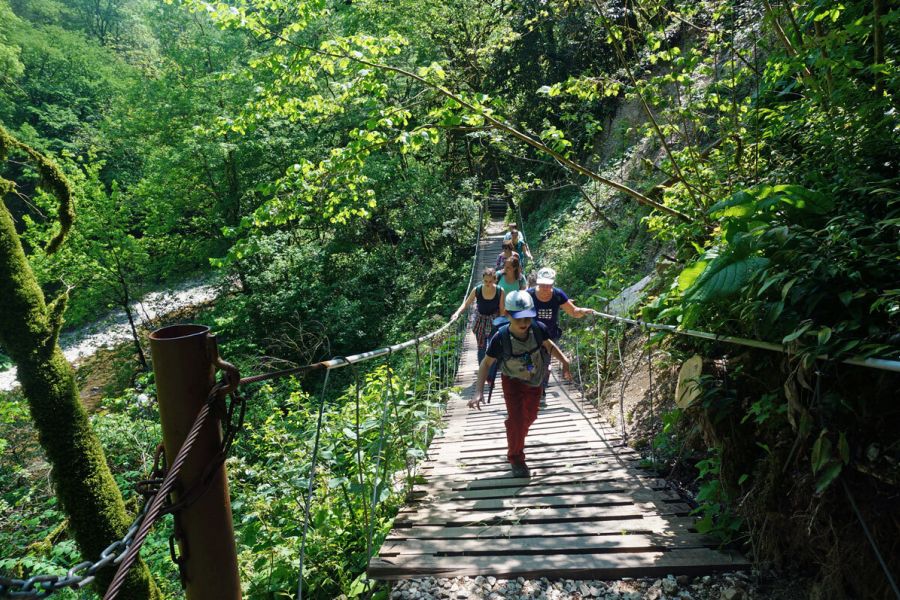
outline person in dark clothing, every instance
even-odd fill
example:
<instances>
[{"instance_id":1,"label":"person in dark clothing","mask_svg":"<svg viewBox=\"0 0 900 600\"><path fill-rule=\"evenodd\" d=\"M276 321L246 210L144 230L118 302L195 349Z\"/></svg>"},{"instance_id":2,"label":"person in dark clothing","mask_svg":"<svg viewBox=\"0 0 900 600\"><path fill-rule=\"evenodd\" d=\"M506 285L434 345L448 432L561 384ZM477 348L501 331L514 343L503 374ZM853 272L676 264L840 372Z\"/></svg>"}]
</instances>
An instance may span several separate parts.
<instances>
[{"instance_id":1,"label":"person in dark clothing","mask_svg":"<svg viewBox=\"0 0 900 600\"><path fill-rule=\"evenodd\" d=\"M562 333L559 323L559 317L560 309L573 318L581 318L585 316L598 314L594 309L577 307L562 289L554 286L556 273L552 268L544 267L537 272L536 286L527 290L534 300L537 320L546 326L550 337L554 342L558 342ZM545 390L549 381L550 367L550 361L547 361L543 384Z\"/></svg>"},{"instance_id":2,"label":"person in dark clothing","mask_svg":"<svg viewBox=\"0 0 900 600\"><path fill-rule=\"evenodd\" d=\"M503 305L504 292L497 284L497 278L495 269L488 267L483 270L482 282L472 290L461 307L454 313L452 320L456 319L472 302L476 302L476 313L472 329L476 337L479 363L483 359L487 345L493 326L493 320L505 312Z\"/></svg>"},{"instance_id":3,"label":"person in dark clothing","mask_svg":"<svg viewBox=\"0 0 900 600\"><path fill-rule=\"evenodd\" d=\"M484 358L481 362L476 383L474 398L468 402L469 408L479 409L484 401L483 389L484 383L492 366L499 361L503 393L508 415L505 422L508 448L507 459L511 463L513 477L530 477L530 471L525 460L524 443L529 429L537 416L541 394L544 366L551 356L556 356L563 366L563 377L570 379L569 360L549 337L546 327L533 319L536 314L532 297L526 291L514 291L506 296L504 304L510 320L510 324L504 326L491 338Z\"/></svg>"}]
</instances>

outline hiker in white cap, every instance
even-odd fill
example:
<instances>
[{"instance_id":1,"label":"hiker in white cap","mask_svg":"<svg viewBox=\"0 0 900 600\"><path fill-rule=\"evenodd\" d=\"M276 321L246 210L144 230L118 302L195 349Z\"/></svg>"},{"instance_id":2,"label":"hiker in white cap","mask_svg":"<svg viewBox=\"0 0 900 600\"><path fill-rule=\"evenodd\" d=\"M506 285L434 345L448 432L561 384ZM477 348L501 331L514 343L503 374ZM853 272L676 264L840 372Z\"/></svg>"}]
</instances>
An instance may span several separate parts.
<instances>
[{"instance_id":1,"label":"hiker in white cap","mask_svg":"<svg viewBox=\"0 0 900 600\"><path fill-rule=\"evenodd\" d=\"M542 389L543 373L551 355L556 357L562 364L563 376L570 379L569 360L549 337L546 327L539 322L533 320L536 314L533 299L526 291L514 291L506 295L504 303L510 322L499 329L489 342L485 358L481 362L476 383L474 398L468 402L468 406L479 410L484 400L483 389L489 370L499 360L503 393L508 415L505 422L508 448L507 459L511 463L513 477L530 477L530 471L525 461L524 444L528 431L537 416Z\"/></svg>"},{"instance_id":2,"label":"hiker in white cap","mask_svg":"<svg viewBox=\"0 0 900 600\"><path fill-rule=\"evenodd\" d=\"M560 338L562 333L559 323L559 313L560 309L570 316L576 318L598 314L594 309L577 307L562 289L554 286L556 275L555 269L544 267L537 272L536 286L527 290L533 299L535 304L537 321L543 324L547 329L551 340L557 342ZM550 360L546 365L546 370L543 385L545 390L549 380L550 366Z\"/></svg>"}]
</instances>

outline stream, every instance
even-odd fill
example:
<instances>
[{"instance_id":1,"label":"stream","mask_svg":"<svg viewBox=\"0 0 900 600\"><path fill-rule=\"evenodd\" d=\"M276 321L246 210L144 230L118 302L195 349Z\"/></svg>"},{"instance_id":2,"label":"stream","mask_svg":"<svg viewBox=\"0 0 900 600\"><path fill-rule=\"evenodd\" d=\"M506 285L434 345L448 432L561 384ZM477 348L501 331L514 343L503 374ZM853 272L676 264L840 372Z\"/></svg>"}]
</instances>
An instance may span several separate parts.
<instances>
[{"instance_id":1,"label":"stream","mask_svg":"<svg viewBox=\"0 0 900 600\"><path fill-rule=\"evenodd\" d=\"M194 306L199 306L215 299L222 292L222 283L209 277L188 280L172 287L151 292L131 305L137 328L148 325L170 313ZM99 349L110 348L133 341L126 313L120 309L111 312L99 320L60 335L59 343L68 362L74 365L96 353ZM18 386L17 369L13 366L0 372L0 392L10 391Z\"/></svg>"}]
</instances>

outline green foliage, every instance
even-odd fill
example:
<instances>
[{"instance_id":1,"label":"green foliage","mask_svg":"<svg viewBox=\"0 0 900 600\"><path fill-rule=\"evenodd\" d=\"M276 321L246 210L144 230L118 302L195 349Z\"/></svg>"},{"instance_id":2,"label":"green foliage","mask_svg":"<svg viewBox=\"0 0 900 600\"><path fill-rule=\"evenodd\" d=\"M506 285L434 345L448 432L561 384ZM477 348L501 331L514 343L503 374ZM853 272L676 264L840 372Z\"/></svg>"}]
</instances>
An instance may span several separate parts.
<instances>
[{"instance_id":1,"label":"green foliage","mask_svg":"<svg viewBox=\"0 0 900 600\"><path fill-rule=\"evenodd\" d=\"M412 476L411 466L423 457L427 441L426 431L434 432L440 395L434 381L427 382L427 365L421 364L419 377L405 368L390 372L391 386L387 388L388 372L382 365L367 372L358 390L354 386L328 400L321 437L305 558L304 589L314 597L329 597L351 590L366 567L369 527L373 527L375 548L389 532L393 518L412 480L400 488L393 484L397 472ZM241 567L251 595L290 595L295 586L304 513L303 499L309 484L309 472L318 403L293 382L276 387L267 386L254 396L246 432L238 444L237 456L230 465L237 500L234 504L235 519L239 524ZM372 497L379 499L376 511L371 513ZM387 428L382 436L385 414Z\"/></svg>"},{"instance_id":2,"label":"green foliage","mask_svg":"<svg viewBox=\"0 0 900 600\"><path fill-rule=\"evenodd\" d=\"M731 508L732 500L721 483L721 458L715 450L711 450L709 457L700 461L696 465L698 472L697 480L699 484L696 500L699 504L698 508L694 509L693 513L699 517L695 524L697 531L710 535L724 543L731 542L740 531L744 521Z\"/></svg>"}]
</instances>

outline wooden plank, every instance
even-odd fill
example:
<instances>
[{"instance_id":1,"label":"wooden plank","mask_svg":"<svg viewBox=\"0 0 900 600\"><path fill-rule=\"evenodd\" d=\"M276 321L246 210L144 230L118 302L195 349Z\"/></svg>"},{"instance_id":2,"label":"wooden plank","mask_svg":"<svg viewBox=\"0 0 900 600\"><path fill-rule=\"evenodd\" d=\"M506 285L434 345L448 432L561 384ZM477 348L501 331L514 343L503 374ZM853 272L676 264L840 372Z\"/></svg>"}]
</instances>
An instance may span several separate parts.
<instances>
[{"instance_id":1,"label":"wooden plank","mask_svg":"<svg viewBox=\"0 0 900 600\"><path fill-rule=\"evenodd\" d=\"M489 470L485 472L474 472L462 471L442 474L425 471L420 472L429 481L452 481L457 489L474 489L490 487L505 487L517 485L524 487L564 482L581 481L588 479L599 482L608 481L626 481L630 479L650 480L653 476L649 472L634 468L623 468L617 465L589 463L584 465L574 465L562 470L547 470L543 472L533 468L531 478L513 478L509 470Z\"/></svg>"},{"instance_id":2,"label":"wooden plank","mask_svg":"<svg viewBox=\"0 0 900 600\"><path fill-rule=\"evenodd\" d=\"M643 492L599 494L592 499L578 498L568 503L564 497L559 498L555 496L466 500L447 500L439 497L431 501L412 504L401 508L398 514L404 515L404 519L414 519L418 516L436 518L443 515L451 522L458 516L473 515L480 512L486 519L498 514L506 515L542 511L557 511L551 514L559 516L562 510L578 511L572 515L581 515L588 519L607 512L630 508L642 513L655 514L673 514L670 509L677 506L676 514L687 514L691 509L678 497L667 497L660 492L644 491Z\"/></svg>"},{"instance_id":3,"label":"wooden plank","mask_svg":"<svg viewBox=\"0 0 900 600\"><path fill-rule=\"evenodd\" d=\"M556 477L577 476L593 480L626 479L630 477L651 478L651 474L638 468L633 464L620 465L615 463L606 463L589 460L579 464L571 464L563 468L554 468L540 469L536 467L531 469L531 478L514 478L510 470L502 468L460 469L422 469L418 472L428 481L441 480L464 482L473 482L472 487L479 487L478 481L487 482L480 485L491 486L498 481L507 480L506 485L512 485L519 484L526 485L544 481L549 477Z\"/></svg>"},{"instance_id":4,"label":"wooden plank","mask_svg":"<svg viewBox=\"0 0 900 600\"><path fill-rule=\"evenodd\" d=\"M668 534L632 534L555 537L524 537L500 539L485 539L481 538L424 540L418 539L385 541L379 552L379 556L414 555L465 556L502 556L506 554L590 554L614 552L659 552L677 548L706 548L718 546L718 542L708 536L696 533Z\"/></svg>"},{"instance_id":5,"label":"wooden plank","mask_svg":"<svg viewBox=\"0 0 900 600\"><path fill-rule=\"evenodd\" d=\"M583 457L571 459L553 458L543 461L533 461L529 458L529 466L533 477L537 475L545 475L561 471L565 471L577 466L593 466L597 468L632 467L637 464L636 460L629 461L617 458L608 458L605 462L603 458L591 457ZM461 466L433 465L423 465L421 472L424 476L481 475L492 473L501 474L509 469L508 463L498 461L497 463L485 465Z\"/></svg>"},{"instance_id":6,"label":"wooden plank","mask_svg":"<svg viewBox=\"0 0 900 600\"><path fill-rule=\"evenodd\" d=\"M524 451L528 462L542 460L561 459L559 460L593 457L616 463L618 458L629 462L640 458L639 454L631 449L619 451L608 449L604 447L593 448L579 445L573 445L567 448L549 448L530 445L526 442ZM445 454L441 453L433 456L429 464L441 465L462 463L474 465L485 464L494 464L501 465L507 463L506 454L506 447L500 450L483 452L471 456L449 452ZM446 456L446 461L440 459Z\"/></svg>"},{"instance_id":7,"label":"wooden plank","mask_svg":"<svg viewBox=\"0 0 900 600\"><path fill-rule=\"evenodd\" d=\"M499 511L481 511L463 512L439 509L420 509L413 512L400 512L395 521L395 526L432 524L436 525L455 526L468 524L533 523L552 522L613 520L648 516L687 515L691 509L685 504L674 503L656 507L650 503L637 503L626 506L571 508L537 508L511 509Z\"/></svg>"},{"instance_id":8,"label":"wooden plank","mask_svg":"<svg viewBox=\"0 0 900 600\"><path fill-rule=\"evenodd\" d=\"M522 508L565 507L574 507L585 506L598 507L620 505L627 505L638 502L656 502L681 501L680 497L672 491L642 491L628 490L620 491L562 494L534 496L515 496L498 498L458 499L442 497L429 502L424 502L411 506L410 511L425 508L434 510L463 511L489 511Z\"/></svg>"},{"instance_id":9,"label":"wooden plank","mask_svg":"<svg viewBox=\"0 0 900 600\"><path fill-rule=\"evenodd\" d=\"M585 448L611 450L610 445L604 441L585 437L559 438L544 436L533 439L530 434L527 439L527 446L530 451L563 451L575 448ZM467 458L472 457L496 454L497 451L504 451L507 447L505 440L482 440L476 443L460 444L456 447L452 446L444 448L444 452L457 450L459 455Z\"/></svg>"},{"instance_id":10,"label":"wooden plank","mask_svg":"<svg viewBox=\"0 0 900 600\"><path fill-rule=\"evenodd\" d=\"M631 491L643 489L663 490L667 488L666 481L659 479L649 480L645 483L640 481L582 482L584 478L578 478L579 483L570 483L520 486L479 489L455 489L452 485L446 486L418 486L413 489L413 494L440 494L441 499L472 499L502 497L521 497L555 495L581 493L601 493Z\"/></svg>"},{"instance_id":11,"label":"wooden plank","mask_svg":"<svg viewBox=\"0 0 900 600\"><path fill-rule=\"evenodd\" d=\"M607 458L623 457L634 458L640 458L639 454L631 450L616 451L601 444L573 444L568 446L552 447L537 445L532 445L526 442L525 452L529 462L536 460L546 460L554 457L562 459L569 458L582 458L588 456ZM468 464L490 464L506 462L506 446L501 449L493 450L483 450L473 453L453 453L439 454L438 457L446 457L447 462L435 461L439 464L463 463Z\"/></svg>"},{"instance_id":12,"label":"wooden plank","mask_svg":"<svg viewBox=\"0 0 900 600\"><path fill-rule=\"evenodd\" d=\"M586 536L599 535L653 533L668 534L691 533L695 519L688 517L666 516L645 516L606 521L584 521L529 524L483 525L479 524L450 527L427 525L414 525L407 527L393 529L387 539L391 540L418 539L445 539L542 537Z\"/></svg>"},{"instance_id":13,"label":"wooden plank","mask_svg":"<svg viewBox=\"0 0 900 600\"><path fill-rule=\"evenodd\" d=\"M504 451L507 446L504 435L503 439L448 440L440 443L433 442L429 448L432 452L442 454L453 452L461 454L477 453L485 450ZM555 446L563 446L573 444L597 445L602 444L608 447L617 448L615 444L598 441L595 437L578 434L561 436L557 435L530 434L527 439L528 447Z\"/></svg>"},{"instance_id":14,"label":"wooden plank","mask_svg":"<svg viewBox=\"0 0 900 600\"><path fill-rule=\"evenodd\" d=\"M487 560L483 557L438 557L419 555L404 555L388 558L379 558L371 560L368 572L370 576L380 579L410 578L425 575L440 577L491 575L501 578L513 578L518 577L535 578L544 577L582 579L617 579L627 576L657 576L671 574L705 574L713 572L744 569L750 566L747 560L734 553L705 549L685 549L662 552L595 554L504 555Z\"/></svg>"}]
</instances>

